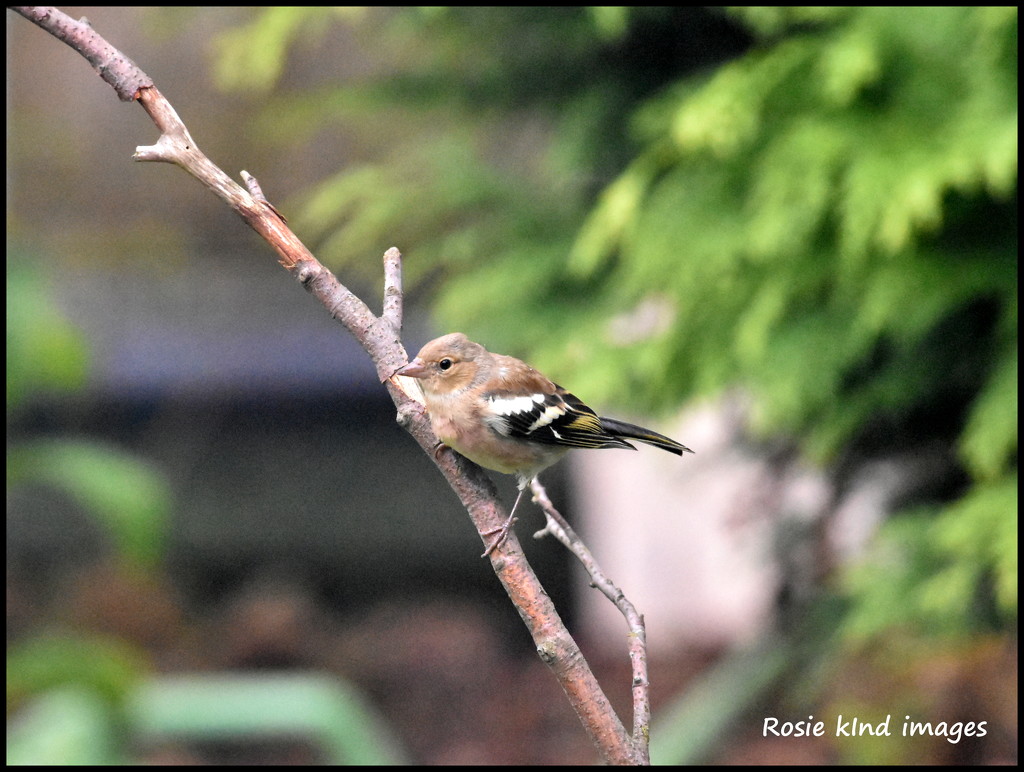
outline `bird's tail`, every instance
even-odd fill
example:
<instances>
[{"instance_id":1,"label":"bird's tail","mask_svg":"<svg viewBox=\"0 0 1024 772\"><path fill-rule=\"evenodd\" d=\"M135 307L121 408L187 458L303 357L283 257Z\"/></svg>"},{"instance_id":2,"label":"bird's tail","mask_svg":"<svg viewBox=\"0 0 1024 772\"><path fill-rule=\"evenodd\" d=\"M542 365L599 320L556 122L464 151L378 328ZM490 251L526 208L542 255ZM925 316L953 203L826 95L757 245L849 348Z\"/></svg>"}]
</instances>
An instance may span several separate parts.
<instances>
[{"instance_id":1,"label":"bird's tail","mask_svg":"<svg viewBox=\"0 0 1024 772\"><path fill-rule=\"evenodd\" d=\"M627 437L665 450L674 454L682 456L684 452L694 452L689 448L663 435L648 429L624 422L616 419L601 417L599 422L608 433L618 437Z\"/></svg>"}]
</instances>

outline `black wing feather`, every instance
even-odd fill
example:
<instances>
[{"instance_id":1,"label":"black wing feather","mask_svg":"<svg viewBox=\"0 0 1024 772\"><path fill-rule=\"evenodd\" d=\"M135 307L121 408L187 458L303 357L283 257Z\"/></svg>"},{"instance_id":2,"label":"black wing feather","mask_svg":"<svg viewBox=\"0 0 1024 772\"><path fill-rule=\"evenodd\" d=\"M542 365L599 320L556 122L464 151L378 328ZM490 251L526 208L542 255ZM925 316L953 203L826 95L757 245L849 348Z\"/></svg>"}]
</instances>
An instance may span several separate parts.
<instances>
[{"instance_id":1,"label":"black wing feather","mask_svg":"<svg viewBox=\"0 0 1024 772\"><path fill-rule=\"evenodd\" d=\"M571 393L557 387L558 391L546 394L537 394L530 397L516 397L508 393L492 393L487 396L497 412L489 419L493 428L505 436L552 445L580 448L636 448L623 438L634 439L678 455L692 450L664 435L623 421L599 416L588 406ZM508 409L514 401L515 409Z\"/></svg>"},{"instance_id":2,"label":"black wing feather","mask_svg":"<svg viewBox=\"0 0 1024 772\"><path fill-rule=\"evenodd\" d=\"M495 417L496 429L507 436L546 444L580 448L610 448L615 447L635 449L631 444L607 431L594 411L569 392L562 390L534 398L526 409L517 410ZM487 398L498 401L512 398L504 394L492 394Z\"/></svg>"}]
</instances>

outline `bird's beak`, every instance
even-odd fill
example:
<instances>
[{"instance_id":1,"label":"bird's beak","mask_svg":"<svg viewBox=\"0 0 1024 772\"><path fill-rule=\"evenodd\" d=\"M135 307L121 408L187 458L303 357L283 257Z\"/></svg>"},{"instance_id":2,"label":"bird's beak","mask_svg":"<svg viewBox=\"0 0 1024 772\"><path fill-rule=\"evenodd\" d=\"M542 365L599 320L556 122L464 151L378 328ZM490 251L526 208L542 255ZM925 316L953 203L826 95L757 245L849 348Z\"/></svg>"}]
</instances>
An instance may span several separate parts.
<instances>
[{"instance_id":1,"label":"bird's beak","mask_svg":"<svg viewBox=\"0 0 1024 772\"><path fill-rule=\"evenodd\" d=\"M406 376L416 378L423 378L427 376L428 370L423 360L418 357L407 364L395 371L395 375Z\"/></svg>"}]
</instances>

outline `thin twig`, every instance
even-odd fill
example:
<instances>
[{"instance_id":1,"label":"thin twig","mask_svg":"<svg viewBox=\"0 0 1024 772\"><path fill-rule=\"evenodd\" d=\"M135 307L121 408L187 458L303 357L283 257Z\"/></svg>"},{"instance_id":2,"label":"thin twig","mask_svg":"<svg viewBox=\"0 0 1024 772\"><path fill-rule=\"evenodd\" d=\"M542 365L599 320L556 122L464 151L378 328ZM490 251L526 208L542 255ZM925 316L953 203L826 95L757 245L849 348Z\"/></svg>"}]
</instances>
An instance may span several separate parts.
<instances>
[{"instance_id":1,"label":"thin twig","mask_svg":"<svg viewBox=\"0 0 1024 772\"><path fill-rule=\"evenodd\" d=\"M266 198L257 179L246 171L242 169L240 176L245 184L247 189L253 198L265 204L281 219L283 223L287 224L287 220L283 214Z\"/></svg>"},{"instance_id":2,"label":"thin twig","mask_svg":"<svg viewBox=\"0 0 1024 772\"><path fill-rule=\"evenodd\" d=\"M599 566L592 554L570 525L554 506L540 481L536 477L530 482L533 499L545 513L546 527L535 533L533 538L540 538L547 534L552 535L577 557L590 577L591 585L608 597L623 615L629 628L628 647L632 670L633 715L634 721L632 741L636 764L649 764L649 729L651 717L646 645L646 632L644 618L618 587L610 580Z\"/></svg>"}]
</instances>

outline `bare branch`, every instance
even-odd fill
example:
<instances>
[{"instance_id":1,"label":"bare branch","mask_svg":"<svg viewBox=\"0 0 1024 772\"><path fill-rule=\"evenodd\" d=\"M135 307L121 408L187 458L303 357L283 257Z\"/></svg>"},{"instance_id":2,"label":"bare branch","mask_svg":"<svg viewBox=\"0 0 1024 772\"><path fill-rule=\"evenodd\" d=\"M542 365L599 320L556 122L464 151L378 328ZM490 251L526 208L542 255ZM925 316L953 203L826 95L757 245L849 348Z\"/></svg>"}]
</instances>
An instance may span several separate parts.
<instances>
[{"instance_id":1,"label":"bare branch","mask_svg":"<svg viewBox=\"0 0 1024 772\"><path fill-rule=\"evenodd\" d=\"M122 101L130 102L136 99L140 90L153 85L152 80L131 61L93 30L87 19L75 20L53 7L12 7L13 10L67 44L86 58L104 81L111 85Z\"/></svg>"},{"instance_id":2,"label":"bare branch","mask_svg":"<svg viewBox=\"0 0 1024 772\"><path fill-rule=\"evenodd\" d=\"M378 317L313 256L268 201L255 177L243 172L246 189L233 180L200 151L177 112L139 68L94 31L85 20L77 22L54 8L15 8L17 12L79 51L126 102L137 99L162 133L155 144L137 147L134 157L138 161L174 163L188 172L239 214L277 252L279 261L364 347L398 409L398 419L439 468L467 510L486 545L486 534L495 531L507 518L493 485L479 467L450 451L435 453L438 442L412 388L392 376L408 359L399 337L402 315L401 259L397 249L389 249L384 257L385 286L382 317ZM621 722L612 710L597 681L522 552L513 532L504 543L489 556L493 568L529 629L539 653L557 677L603 760L611 764L643 763Z\"/></svg>"},{"instance_id":3,"label":"bare branch","mask_svg":"<svg viewBox=\"0 0 1024 772\"><path fill-rule=\"evenodd\" d=\"M539 480L535 477L531 482L532 499L540 506L546 517L546 527L534 534L534 538L540 538L547 534L552 535L578 558L590 576L591 584L609 598L624 616L629 627L628 646L633 673L632 680L634 723L632 741L636 758L634 763L649 764L649 728L651 717L646 645L646 631L643 617L615 584L604 573L589 550L561 514L557 511Z\"/></svg>"}]
</instances>

